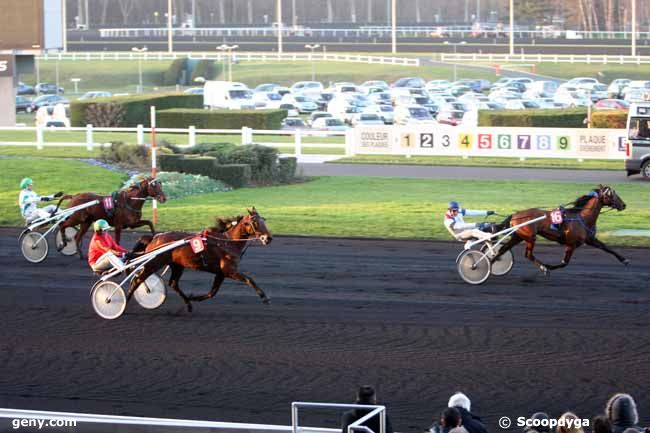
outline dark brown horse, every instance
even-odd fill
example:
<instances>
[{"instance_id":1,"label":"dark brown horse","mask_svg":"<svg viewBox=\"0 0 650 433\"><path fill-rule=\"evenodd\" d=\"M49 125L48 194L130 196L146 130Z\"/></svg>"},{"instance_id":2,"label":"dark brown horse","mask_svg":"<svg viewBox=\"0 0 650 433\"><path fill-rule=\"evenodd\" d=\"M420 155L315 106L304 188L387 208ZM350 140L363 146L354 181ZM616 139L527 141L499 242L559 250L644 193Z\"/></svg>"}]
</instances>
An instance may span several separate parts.
<instances>
[{"instance_id":1,"label":"dark brown horse","mask_svg":"<svg viewBox=\"0 0 650 433\"><path fill-rule=\"evenodd\" d=\"M170 287L181 296L187 307L188 311L192 311L191 301L203 301L214 297L218 291L225 278L243 282L253 288L265 304L270 303L270 299L260 287L249 277L239 272L238 265L244 252L251 241L259 240L264 246L272 242L272 234L266 227L264 218L253 208L246 216L240 216L232 220L219 220L217 226L209 228L198 234L194 234L183 232L169 232L157 234L152 239L148 236L143 236L138 243L142 246L146 245L145 252L149 252L175 241L199 236L204 239L204 250L196 254L189 244L161 254L144 266L143 271L137 274L131 282L127 296L129 300L137 287L150 275L168 265L171 267ZM211 290L205 295L197 296L184 294L179 285L179 281L186 268L215 274ZM135 251L141 249L136 245Z\"/></svg>"},{"instance_id":2,"label":"dark brown horse","mask_svg":"<svg viewBox=\"0 0 650 433\"><path fill-rule=\"evenodd\" d=\"M57 206L57 210L64 200L70 200L68 207L77 206L95 200L100 200L99 204L77 211L60 225L61 233L65 233L65 228L80 225L79 231L74 238L79 256L83 259L83 255L81 247L82 238L95 220L104 219L115 228L115 239L119 244L122 228L135 228L147 225L152 234L156 233L151 221L141 219L143 205L148 197L154 198L162 203L166 202L166 197L163 191L161 182L151 177L147 177L132 185L112 194L113 199L112 210L106 210L103 201L108 197L88 192L62 196ZM63 248L68 240L64 237Z\"/></svg>"},{"instance_id":3,"label":"dark brown horse","mask_svg":"<svg viewBox=\"0 0 650 433\"><path fill-rule=\"evenodd\" d=\"M592 246L614 255L622 263L628 266L629 260L612 250L596 237L596 223L603 207L608 207L621 211L627 206L611 187L600 185L586 196L580 197L573 202L573 206L564 210L563 222L556 227L552 227L551 212L535 208L518 212L508 217L498 229L512 227L545 215L545 219L520 228L514 233L509 241L505 243L499 252L499 256L524 240L526 244L525 256L537 265L546 274L551 270L562 268L568 265L574 251L583 244ZM533 253L537 235L556 242L565 246L565 253L560 265L546 265L535 257Z\"/></svg>"}]
</instances>

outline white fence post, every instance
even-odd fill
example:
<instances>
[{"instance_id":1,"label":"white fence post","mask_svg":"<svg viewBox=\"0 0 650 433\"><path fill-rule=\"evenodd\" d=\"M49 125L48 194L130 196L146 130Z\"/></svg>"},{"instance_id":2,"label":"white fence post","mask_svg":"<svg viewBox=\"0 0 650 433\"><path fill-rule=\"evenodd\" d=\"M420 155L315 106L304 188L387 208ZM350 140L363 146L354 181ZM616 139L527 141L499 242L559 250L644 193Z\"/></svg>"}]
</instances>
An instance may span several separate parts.
<instances>
[{"instance_id":1,"label":"white fence post","mask_svg":"<svg viewBox=\"0 0 650 433\"><path fill-rule=\"evenodd\" d=\"M354 148L355 130L352 128L346 130L345 135L345 156L349 157L354 156Z\"/></svg>"},{"instance_id":2,"label":"white fence post","mask_svg":"<svg viewBox=\"0 0 650 433\"><path fill-rule=\"evenodd\" d=\"M192 147L196 145L196 130L195 126L191 125L188 129L189 132L188 143L189 146Z\"/></svg>"},{"instance_id":3,"label":"white fence post","mask_svg":"<svg viewBox=\"0 0 650 433\"><path fill-rule=\"evenodd\" d=\"M37 149L42 150L43 148L44 142L43 131L43 127L39 125L36 129L36 133Z\"/></svg>"},{"instance_id":4,"label":"white fence post","mask_svg":"<svg viewBox=\"0 0 650 433\"><path fill-rule=\"evenodd\" d=\"M93 125L91 124L87 124L86 127L86 146L87 150L92 151L93 147Z\"/></svg>"},{"instance_id":5,"label":"white fence post","mask_svg":"<svg viewBox=\"0 0 650 433\"><path fill-rule=\"evenodd\" d=\"M294 139L295 149L294 153L296 157L302 155L302 135L300 130L296 130L294 134Z\"/></svg>"},{"instance_id":6,"label":"white fence post","mask_svg":"<svg viewBox=\"0 0 650 433\"><path fill-rule=\"evenodd\" d=\"M252 129L247 127L242 127L241 132L241 139L242 145L247 145L252 144L253 140L253 138Z\"/></svg>"},{"instance_id":7,"label":"white fence post","mask_svg":"<svg viewBox=\"0 0 650 433\"><path fill-rule=\"evenodd\" d=\"M136 131L137 137L137 144L139 145L143 145L144 143L144 128L142 124L138 124L137 127L137 133Z\"/></svg>"}]
</instances>

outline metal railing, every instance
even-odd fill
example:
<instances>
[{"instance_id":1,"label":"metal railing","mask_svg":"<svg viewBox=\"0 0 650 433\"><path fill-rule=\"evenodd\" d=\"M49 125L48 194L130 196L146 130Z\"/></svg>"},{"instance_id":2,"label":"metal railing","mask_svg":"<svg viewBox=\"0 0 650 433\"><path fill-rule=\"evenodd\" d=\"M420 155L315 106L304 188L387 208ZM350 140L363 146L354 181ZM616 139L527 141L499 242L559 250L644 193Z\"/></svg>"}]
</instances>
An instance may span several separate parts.
<instances>
[{"instance_id":1,"label":"metal railing","mask_svg":"<svg viewBox=\"0 0 650 433\"><path fill-rule=\"evenodd\" d=\"M283 36L291 36L311 38L342 38L354 37L358 38L391 37L391 27L378 25L347 28L318 28L285 26L281 29ZM416 38L427 37L441 32L452 37L464 38L472 36L493 37L497 34L503 36L509 32L509 27L475 29L470 26L421 25L423 26L397 26L398 37L412 37ZM203 27L199 28L172 28L173 37L209 38L214 37L277 37L278 28L270 27ZM99 29L100 37L105 38L149 38L156 37L163 38L167 37L167 28L160 27L156 28L107 28ZM591 31L569 30L572 39L603 39L626 40L631 39L632 31ZM566 38L567 30L527 29L515 27L514 33L516 38L546 38L551 39ZM650 39L650 32L637 32L637 39Z\"/></svg>"},{"instance_id":2,"label":"metal railing","mask_svg":"<svg viewBox=\"0 0 650 433\"><path fill-rule=\"evenodd\" d=\"M650 64L650 56L605 55L590 55L530 54L486 54L444 53L439 56L442 62L478 62L501 63L518 62L541 63L571 63L604 64Z\"/></svg>"},{"instance_id":3,"label":"metal railing","mask_svg":"<svg viewBox=\"0 0 650 433\"><path fill-rule=\"evenodd\" d=\"M74 52L46 53L36 58L43 61L52 60L95 61L146 60L173 60L178 58L201 59L211 59L221 61L225 59L231 59L239 61L274 62L290 62L307 61L330 62L361 63L385 65L392 65L416 67L420 65L420 60L416 58L346 54L320 53L260 53L238 52L231 55L222 53L202 52L135 52L131 51L121 52Z\"/></svg>"},{"instance_id":4,"label":"metal railing","mask_svg":"<svg viewBox=\"0 0 650 433\"><path fill-rule=\"evenodd\" d=\"M354 422L348 426L347 433L352 433L356 431L361 431L365 433L385 433L386 419L386 406L376 405L342 404L323 403L293 402L291 407L292 411L292 433L299 433L299 408L337 409L370 409L369 413ZM379 416L380 431L376 432L362 424L375 416Z\"/></svg>"}]
</instances>

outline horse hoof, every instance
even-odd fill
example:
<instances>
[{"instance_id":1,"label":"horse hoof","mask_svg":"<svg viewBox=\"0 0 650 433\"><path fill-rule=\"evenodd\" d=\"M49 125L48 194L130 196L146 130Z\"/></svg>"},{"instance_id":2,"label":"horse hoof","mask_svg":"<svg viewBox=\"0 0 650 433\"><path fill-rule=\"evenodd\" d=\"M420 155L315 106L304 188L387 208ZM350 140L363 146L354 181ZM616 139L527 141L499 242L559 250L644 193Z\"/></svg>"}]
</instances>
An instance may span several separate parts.
<instances>
[{"instance_id":1,"label":"horse hoof","mask_svg":"<svg viewBox=\"0 0 650 433\"><path fill-rule=\"evenodd\" d=\"M622 264L626 265L624 266L629 266L631 262L629 259L624 259L622 262Z\"/></svg>"},{"instance_id":2,"label":"horse hoof","mask_svg":"<svg viewBox=\"0 0 650 433\"><path fill-rule=\"evenodd\" d=\"M547 267L542 265L540 268L544 275L545 276L547 277L550 276L550 272L548 268Z\"/></svg>"},{"instance_id":3,"label":"horse hoof","mask_svg":"<svg viewBox=\"0 0 650 433\"><path fill-rule=\"evenodd\" d=\"M266 297L265 296L262 300L263 303L270 306L271 302L270 298Z\"/></svg>"},{"instance_id":4,"label":"horse hoof","mask_svg":"<svg viewBox=\"0 0 650 433\"><path fill-rule=\"evenodd\" d=\"M187 308L188 313L192 313L193 309L192 305L190 303L189 305L188 303Z\"/></svg>"}]
</instances>

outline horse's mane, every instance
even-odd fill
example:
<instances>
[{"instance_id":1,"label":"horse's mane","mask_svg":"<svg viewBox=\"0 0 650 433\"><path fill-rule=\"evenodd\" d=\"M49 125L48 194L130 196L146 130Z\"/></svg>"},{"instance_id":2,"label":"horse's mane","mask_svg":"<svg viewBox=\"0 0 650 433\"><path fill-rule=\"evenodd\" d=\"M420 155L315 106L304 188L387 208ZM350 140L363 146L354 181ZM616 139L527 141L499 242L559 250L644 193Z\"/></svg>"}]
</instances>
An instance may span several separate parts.
<instances>
[{"instance_id":1,"label":"horse's mane","mask_svg":"<svg viewBox=\"0 0 650 433\"><path fill-rule=\"evenodd\" d=\"M232 226L233 221L238 224L244 217L241 215L233 217L217 217L215 220L215 225L209 228L209 230L223 233L230 229Z\"/></svg>"},{"instance_id":2,"label":"horse's mane","mask_svg":"<svg viewBox=\"0 0 650 433\"><path fill-rule=\"evenodd\" d=\"M590 200L595 197L591 194L587 194L577 198L573 203L573 206L567 209L568 210L582 210L589 201ZM595 189L594 192L598 192Z\"/></svg>"}]
</instances>

